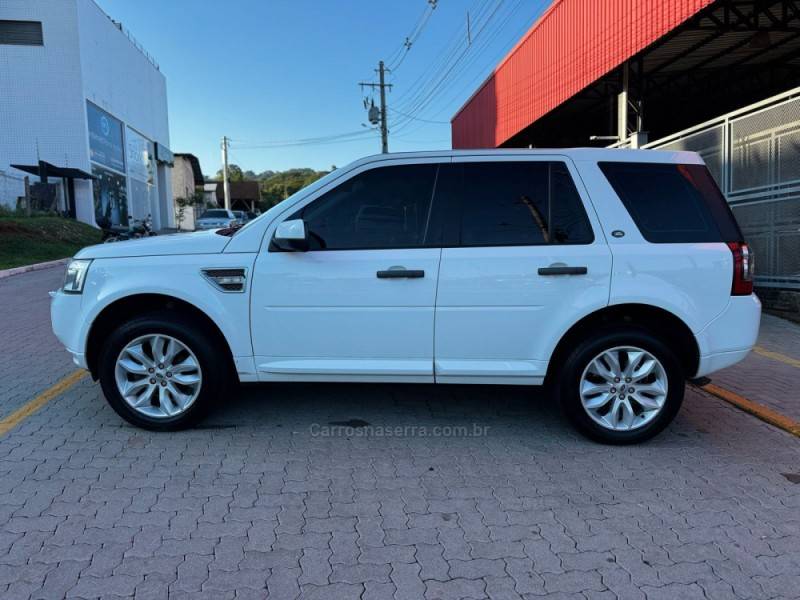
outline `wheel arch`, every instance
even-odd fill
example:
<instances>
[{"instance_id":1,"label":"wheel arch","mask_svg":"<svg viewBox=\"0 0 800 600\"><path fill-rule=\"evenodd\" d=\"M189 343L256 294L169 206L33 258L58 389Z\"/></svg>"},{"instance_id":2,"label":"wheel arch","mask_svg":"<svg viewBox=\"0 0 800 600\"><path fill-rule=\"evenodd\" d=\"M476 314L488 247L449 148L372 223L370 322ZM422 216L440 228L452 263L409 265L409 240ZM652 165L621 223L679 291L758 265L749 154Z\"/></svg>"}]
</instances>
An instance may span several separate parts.
<instances>
[{"instance_id":1,"label":"wheel arch","mask_svg":"<svg viewBox=\"0 0 800 600\"><path fill-rule=\"evenodd\" d=\"M630 325L639 327L649 331L663 341L674 350L684 369L685 376L690 379L699 369L700 351L696 338L687 324L679 317L666 309L646 304L631 303L606 306L585 316L575 323L562 335L551 354L545 381L551 382L566 359L571 349L594 330L615 325Z\"/></svg>"},{"instance_id":2,"label":"wheel arch","mask_svg":"<svg viewBox=\"0 0 800 600\"><path fill-rule=\"evenodd\" d=\"M86 361L93 378L97 379L98 360L103 339L120 323L135 316L161 310L174 311L184 317L192 320L211 336L223 351L225 361L232 373L236 373L234 358L229 344L218 324L204 311L190 302L167 294L153 293L138 293L119 298L111 302L100 311L92 322L86 340Z\"/></svg>"}]
</instances>

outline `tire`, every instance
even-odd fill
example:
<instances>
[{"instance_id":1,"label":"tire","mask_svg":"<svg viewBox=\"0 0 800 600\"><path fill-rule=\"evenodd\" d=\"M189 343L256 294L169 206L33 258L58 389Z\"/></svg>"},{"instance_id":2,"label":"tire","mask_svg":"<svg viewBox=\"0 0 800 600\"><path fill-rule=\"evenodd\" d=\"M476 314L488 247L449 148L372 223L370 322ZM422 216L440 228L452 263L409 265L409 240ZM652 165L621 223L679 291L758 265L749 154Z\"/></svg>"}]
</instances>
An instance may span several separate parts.
<instances>
[{"instance_id":1,"label":"tire","mask_svg":"<svg viewBox=\"0 0 800 600\"><path fill-rule=\"evenodd\" d=\"M153 431L174 431L192 427L204 417L230 378L229 370L215 350L215 339L205 331L202 325L173 311L159 311L140 316L122 324L107 337L99 354L98 367L99 380L105 397L116 413L132 425ZM138 398L131 394L126 398L119 387L127 382L132 389L144 388L137 392ZM158 362L158 356L165 357L177 350L173 361ZM200 379L198 383L182 384ZM141 405L138 409L133 406L134 402ZM124 359L121 353L127 348Z\"/></svg>"},{"instance_id":2,"label":"tire","mask_svg":"<svg viewBox=\"0 0 800 600\"><path fill-rule=\"evenodd\" d=\"M577 345L565 361L558 378L558 397L563 412L582 434L598 442L618 445L639 443L649 439L661 432L675 417L683 401L685 386L685 375L680 362L672 350L646 330L629 326L622 328L610 328L602 330ZM611 378L610 373L624 375L625 368L631 363L642 366L632 373L632 381L625 383L625 376ZM637 381L635 376L645 372L652 368L651 373ZM617 379L631 387L620 389L616 383ZM616 357L622 372L618 373L612 357ZM620 391L626 395L620 400ZM661 393L665 381L666 391ZM656 359L652 365L649 358Z\"/></svg>"}]
</instances>

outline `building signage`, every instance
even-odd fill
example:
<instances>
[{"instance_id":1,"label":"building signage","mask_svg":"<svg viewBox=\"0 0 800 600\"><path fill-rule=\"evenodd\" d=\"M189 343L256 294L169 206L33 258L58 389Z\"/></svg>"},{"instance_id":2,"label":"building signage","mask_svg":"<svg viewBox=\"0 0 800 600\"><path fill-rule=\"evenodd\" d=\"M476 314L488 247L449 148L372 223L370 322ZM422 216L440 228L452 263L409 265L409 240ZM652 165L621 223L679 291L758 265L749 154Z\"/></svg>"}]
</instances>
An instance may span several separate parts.
<instances>
[{"instance_id":1,"label":"building signage","mask_svg":"<svg viewBox=\"0 0 800 600\"><path fill-rule=\"evenodd\" d=\"M129 127L126 130L126 148L127 152L126 156L128 167L128 176L150 184L154 184L154 147L153 143Z\"/></svg>"},{"instance_id":2,"label":"building signage","mask_svg":"<svg viewBox=\"0 0 800 600\"><path fill-rule=\"evenodd\" d=\"M122 122L91 103L87 101L87 111L89 138L90 156L92 162L123 172L125 168L123 145Z\"/></svg>"}]
</instances>

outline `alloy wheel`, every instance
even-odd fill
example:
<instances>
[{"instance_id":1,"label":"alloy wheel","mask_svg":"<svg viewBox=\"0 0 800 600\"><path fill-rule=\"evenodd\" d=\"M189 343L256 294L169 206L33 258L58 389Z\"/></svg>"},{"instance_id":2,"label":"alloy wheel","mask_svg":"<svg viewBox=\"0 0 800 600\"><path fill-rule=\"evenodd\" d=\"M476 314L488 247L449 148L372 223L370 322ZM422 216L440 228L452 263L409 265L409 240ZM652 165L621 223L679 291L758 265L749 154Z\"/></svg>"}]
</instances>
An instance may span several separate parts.
<instances>
[{"instance_id":1,"label":"alloy wheel","mask_svg":"<svg viewBox=\"0 0 800 600\"><path fill-rule=\"evenodd\" d=\"M628 431L640 428L652 421L663 409L668 394L668 380L666 371L661 363L655 356L643 349L631 346L622 346L605 350L591 360L581 376L579 387L582 406L591 419L603 427L615 431Z\"/></svg>"},{"instance_id":2,"label":"alloy wheel","mask_svg":"<svg viewBox=\"0 0 800 600\"><path fill-rule=\"evenodd\" d=\"M150 418L161 419L173 418L185 412L196 400L200 392L202 384L202 373L199 362L193 352L184 344L176 338L162 334L147 334L130 341L121 351L116 361L115 376L118 391L127 404L136 411Z\"/></svg>"}]
</instances>

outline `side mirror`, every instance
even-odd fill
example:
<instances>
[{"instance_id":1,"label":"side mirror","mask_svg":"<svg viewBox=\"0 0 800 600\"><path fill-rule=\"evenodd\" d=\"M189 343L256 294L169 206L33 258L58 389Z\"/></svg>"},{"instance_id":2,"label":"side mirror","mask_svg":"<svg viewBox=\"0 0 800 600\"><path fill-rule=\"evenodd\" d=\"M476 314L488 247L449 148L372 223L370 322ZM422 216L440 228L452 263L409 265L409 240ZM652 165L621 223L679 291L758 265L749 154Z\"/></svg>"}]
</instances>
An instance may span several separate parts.
<instances>
[{"instance_id":1,"label":"side mirror","mask_svg":"<svg viewBox=\"0 0 800 600\"><path fill-rule=\"evenodd\" d=\"M295 219L285 221L279 224L274 235L273 240L274 245L279 249L283 251L297 251L304 252L309 250L309 244L307 238L305 223L302 219Z\"/></svg>"}]
</instances>

